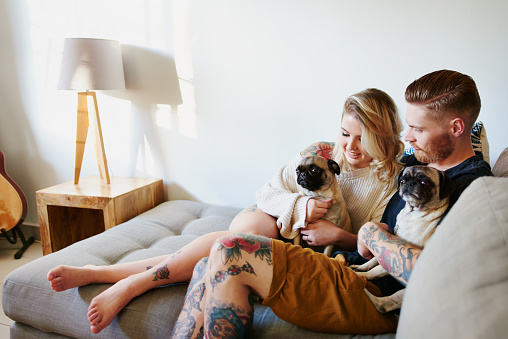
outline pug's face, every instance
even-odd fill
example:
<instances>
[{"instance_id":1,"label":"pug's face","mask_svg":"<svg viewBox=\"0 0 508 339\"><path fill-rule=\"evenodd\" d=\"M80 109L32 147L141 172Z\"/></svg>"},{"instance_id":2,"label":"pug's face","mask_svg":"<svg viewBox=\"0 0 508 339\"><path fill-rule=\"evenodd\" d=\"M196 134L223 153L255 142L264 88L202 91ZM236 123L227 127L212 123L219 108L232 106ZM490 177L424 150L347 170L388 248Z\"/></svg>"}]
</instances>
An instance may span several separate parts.
<instances>
[{"instance_id":1,"label":"pug's face","mask_svg":"<svg viewBox=\"0 0 508 339\"><path fill-rule=\"evenodd\" d=\"M326 189L331 186L332 180L335 180L335 174L340 174L339 165L334 161L318 156L310 156L302 159L296 170L297 178L297 183L304 188L310 191L314 191Z\"/></svg>"},{"instance_id":2,"label":"pug's face","mask_svg":"<svg viewBox=\"0 0 508 339\"><path fill-rule=\"evenodd\" d=\"M425 209L427 204L431 209L432 207L431 202L436 202L446 198L450 195L453 189L453 183L443 172L428 166L412 166L404 169L399 178L399 193L403 200L410 204L412 206L421 209Z\"/></svg>"}]
</instances>

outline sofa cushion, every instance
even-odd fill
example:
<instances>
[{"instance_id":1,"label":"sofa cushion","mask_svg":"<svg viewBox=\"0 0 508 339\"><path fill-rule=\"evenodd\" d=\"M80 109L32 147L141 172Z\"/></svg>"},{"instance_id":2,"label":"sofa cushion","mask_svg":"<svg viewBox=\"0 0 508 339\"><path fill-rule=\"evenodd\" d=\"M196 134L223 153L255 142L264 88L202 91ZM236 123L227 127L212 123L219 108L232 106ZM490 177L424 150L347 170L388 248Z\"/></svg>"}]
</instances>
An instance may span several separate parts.
<instances>
[{"instance_id":1,"label":"sofa cushion","mask_svg":"<svg viewBox=\"0 0 508 339\"><path fill-rule=\"evenodd\" d=\"M2 290L2 304L5 314L16 322L11 327L11 339L52 338L167 338L170 334L183 305L188 283L153 289L134 299L124 308L107 328L97 335L91 333L86 316L88 306L92 298L110 286L110 284L94 284L57 293L52 291L46 278L47 272L52 268L61 264L80 266L87 264L104 265L129 262L174 252L200 235L211 232L228 229L231 220L241 209L188 201L168 201L122 224L56 252L33 261L10 273L4 280ZM256 304L251 338L364 338L360 336L330 334L311 332L290 324L276 317L269 308ZM395 334L384 334L375 338L393 338Z\"/></svg>"},{"instance_id":2,"label":"sofa cushion","mask_svg":"<svg viewBox=\"0 0 508 339\"><path fill-rule=\"evenodd\" d=\"M52 291L46 278L47 272L52 268L61 264L76 266L82 266L86 264L105 265L128 262L175 252L180 248L201 234L227 229L232 219L240 209L186 201L174 201L164 203L122 224L56 252L33 261L10 273L4 280L2 290L2 305L7 316L15 321L44 332L51 332L70 337L117 338L159 338L168 336L183 305L187 284L178 284L169 288L159 288L151 290L140 297L133 299L119 314L110 325L98 335L92 335L86 316L88 306L92 298L110 286L110 284L94 284L57 293ZM28 335L24 333L18 337L24 338Z\"/></svg>"},{"instance_id":3,"label":"sofa cushion","mask_svg":"<svg viewBox=\"0 0 508 339\"><path fill-rule=\"evenodd\" d=\"M508 246L508 178L483 177L474 181L462 195L438 228L422 253L408 283L402 307L397 336L403 338L504 338L508 332Z\"/></svg>"},{"instance_id":4,"label":"sofa cushion","mask_svg":"<svg viewBox=\"0 0 508 339\"><path fill-rule=\"evenodd\" d=\"M492 170L494 176L499 177L508 177L508 148L505 148L500 155L495 164Z\"/></svg>"}]
</instances>

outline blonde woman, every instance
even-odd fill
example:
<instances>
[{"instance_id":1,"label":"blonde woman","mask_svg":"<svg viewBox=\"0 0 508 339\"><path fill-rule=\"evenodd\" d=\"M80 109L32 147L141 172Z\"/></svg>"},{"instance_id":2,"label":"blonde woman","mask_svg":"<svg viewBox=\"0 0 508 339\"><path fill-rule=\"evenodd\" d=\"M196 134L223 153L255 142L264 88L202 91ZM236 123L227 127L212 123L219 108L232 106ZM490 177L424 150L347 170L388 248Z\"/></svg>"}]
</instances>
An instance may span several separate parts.
<instances>
[{"instance_id":1,"label":"blonde woman","mask_svg":"<svg viewBox=\"0 0 508 339\"><path fill-rule=\"evenodd\" d=\"M402 131L402 124L393 101L385 92L377 89L368 89L351 96L345 101L341 124L341 129L335 147L328 143L316 143L302 152L291 162L279 170L274 178L257 192L257 209L246 210L233 220L230 229L239 232L264 235L270 230L270 237L275 238L281 233L284 238L293 239L298 232L291 231L297 227L308 226L300 229L304 239L312 246L336 245L345 250L356 250L357 232L367 221L380 221L387 202L396 190L396 183L394 179L401 167L398 161L403 151L404 146L399 136ZM340 165L341 173L338 178L351 220L353 233L349 233L322 219L330 206L330 202L302 196L296 183L296 168L301 158L310 154L314 154L334 159Z\"/></svg>"},{"instance_id":2,"label":"blonde woman","mask_svg":"<svg viewBox=\"0 0 508 339\"><path fill-rule=\"evenodd\" d=\"M48 276L52 289L58 292L92 283L115 283L91 301L87 316L93 333L98 333L112 322L115 316L130 300L152 288L176 282L191 280L194 267L199 260L207 256L214 241L220 237L239 232L261 235L272 238L279 238L282 225L297 222L307 226L300 231L312 245L335 244L345 249L356 249L356 234L348 233L320 219L330 206L330 202L300 197L296 186L294 161L281 169L271 181L257 192L258 208L248 208L235 217L228 231L209 233L196 239L175 253L134 262L107 266L95 266L89 265L82 267L59 266L49 271ZM385 93L376 89L368 89L348 98L344 106L340 134L332 155L341 166L342 171L339 182L348 206L354 232L367 221L378 221L389 198L395 190L395 177L400 167L398 160L404 150L400 137L402 126L394 101ZM309 152L330 149L326 144L317 144L301 153L300 157Z\"/></svg>"}]
</instances>

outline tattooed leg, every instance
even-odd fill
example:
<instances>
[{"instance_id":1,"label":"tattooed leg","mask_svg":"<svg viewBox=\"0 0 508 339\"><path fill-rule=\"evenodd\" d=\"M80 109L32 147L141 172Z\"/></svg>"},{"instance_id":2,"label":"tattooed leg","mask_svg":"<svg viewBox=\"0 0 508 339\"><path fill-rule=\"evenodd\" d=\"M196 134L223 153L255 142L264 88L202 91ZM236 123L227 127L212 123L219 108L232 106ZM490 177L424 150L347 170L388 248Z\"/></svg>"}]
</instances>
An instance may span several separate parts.
<instances>
[{"instance_id":1,"label":"tattooed leg","mask_svg":"<svg viewBox=\"0 0 508 339\"><path fill-rule=\"evenodd\" d=\"M252 293L250 293L248 298L249 302L249 308L244 308L233 302L218 300L211 297L207 304L206 314L207 316L206 320L207 338L245 338L252 325L253 309Z\"/></svg>"},{"instance_id":2,"label":"tattooed leg","mask_svg":"<svg viewBox=\"0 0 508 339\"><path fill-rule=\"evenodd\" d=\"M241 235L236 234L218 239L212 248L208 265L208 273L205 277L206 291L205 325L204 332L207 338L221 338L244 337L250 328L253 315L253 296L256 295L262 298L267 298L273 274L271 240L263 237L245 234Z\"/></svg>"},{"instance_id":3,"label":"tattooed leg","mask_svg":"<svg viewBox=\"0 0 508 339\"><path fill-rule=\"evenodd\" d=\"M205 293L205 275L208 258L204 258L198 262L194 270L192 279L189 285L184 305L172 333L172 338L203 338L203 321L204 317L203 306L204 308L203 301Z\"/></svg>"}]
</instances>

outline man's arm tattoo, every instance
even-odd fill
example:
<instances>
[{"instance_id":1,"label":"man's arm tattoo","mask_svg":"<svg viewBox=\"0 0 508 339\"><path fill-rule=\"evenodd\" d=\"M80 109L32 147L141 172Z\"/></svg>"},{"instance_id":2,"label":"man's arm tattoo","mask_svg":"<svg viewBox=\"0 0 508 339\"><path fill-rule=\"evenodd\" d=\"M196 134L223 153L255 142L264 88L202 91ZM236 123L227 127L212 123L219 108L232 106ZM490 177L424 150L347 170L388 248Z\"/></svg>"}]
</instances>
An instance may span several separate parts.
<instances>
[{"instance_id":1,"label":"man's arm tattoo","mask_svg":"<svg viewBox=\"0 0 508 339\"><path fill-rule=\"evenodd\" d=\"M404 284L406 284L417 260L420 254L419 248L415 247L404 240L392 234L380 230L377 227L371 226L365 234L365 242L372 252L377 254L379 264L388 271L391 275ZM391 244L396 246L389 248L388 247L379 245L378 241L380 241L384 244Z\"/></svg>"}]
</instances>

